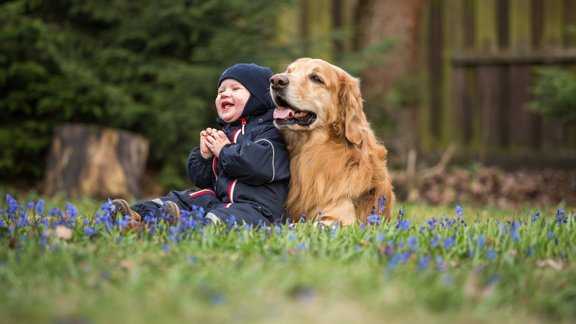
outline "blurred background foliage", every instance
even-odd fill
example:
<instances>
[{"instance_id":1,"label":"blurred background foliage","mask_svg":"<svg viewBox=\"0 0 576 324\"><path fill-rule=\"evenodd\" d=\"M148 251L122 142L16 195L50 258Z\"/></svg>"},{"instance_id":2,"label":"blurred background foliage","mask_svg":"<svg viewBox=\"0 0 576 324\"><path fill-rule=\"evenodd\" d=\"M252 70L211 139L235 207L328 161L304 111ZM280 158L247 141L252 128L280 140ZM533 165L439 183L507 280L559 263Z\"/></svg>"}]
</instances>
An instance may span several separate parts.
<instances>
[{"instance_id":1,"label":"blurred background foliage","mask_svg":"<svg viewBox=\"0 0 576 324\"><path fill-rule=\"evenodd\" d=\"M533 88L533 93L534 97L528 108L548 118L560 121L566 124L576 125L576 73L571 71L557 68L542 68L537 71L539 78Z\"/></svg>"},{"instance_id":2,"label":"blurred background foliage","mask_svg":"<svg viewBox=\"0 0 576 324\"><path fill-rule=\"evenodd\" d=\"M276 16L291 2L226 0L197 1L189 0L149 1L111 0L16 0L0 2L0 146L0 175L5 180L42 177L54 127L62 122L77 122L125 129L142 135L150 141L149 168L158 172L158 179L165 186L184 186L183 165L190 149L198 143L197 134L202 128L215 124L214 98L217 78L224 68L238 62L253 62L274 67L292 54L287 48L273 42L276 32Z\"/></svg>"},{"instance_id":3,"label":"blurred background foliage","mask_svg":"<svg viewBox=\"0 0 576 324\"><path fill-rule=\"evenodd\" d=\"M154 1L104 0L14 0L0 2L0 146L0 180L11 181L18 179L42 179L55 125L71 122L125 129L144 136L151 143L147 168L158 183L167 188L182 188L188 186L184 171L185 161L191 148L197 145L199 130L209 126L216 126L214 102L217 78L226 67L239 62L255 62L279 71L297 57L311 55L310 52L323 53L323 58L330 59L333 42L344 43L355 35L351 28L332 28L330 33L298 38L298 27L285 19L298 3L294 1L187 0ZM383 63L382 54L393 47L393 42L387 38L363 49L340 50L351 54L332 59L353 74L359 75L366 68Z\"/></svg>"},{"instance_id":4,"label":"blurred background foliage","mask_svg":"<svg viewBox=\"0 0 576 324\"><path fill-rule=\"evenodd\" d=\"M158 1L98 0L0 0L0 182L28 181L35 184L43 179L54 129L57 124L71 122L124 129L144 136L151 143L146 176L164 188L175 189L189 187L183 168L190 149L198 144L198 133L203 128L216 125L214 103L217 78L224 68L239 62L253 62L271 67L273 71L283 71L286 64L301 56L320 57L342 67L353 75L361 78L366 112L378 136L384 140L389 152L389 166L404 169L410 150L420 151L419 167L429 165L449 145L457 143L462 161L524 166L537 159L527 159L523 152L529 152L531 157L551 157L544 164L573 165L576 76L573 61L550 63L559 57L573 57L576 41L573 22L557 17L574 6L564 0L550 0L545 3L546 20L540 11L528 16L523 2L511 2L511 6L484 5L471 1L311 0L268 1L264 0L162 0ZM509 49L524 43L511 22L522 22L523 31L537 41L527 53L544 61L516 66L514 61L489 67L501 71L491 79L485 77L485 60L509 58ZM473 23L464 18L471 12L478 22L507 27L509 43L497 42L496 28L473 28ZM454 63L465 44L472 55L465 66ZM529 77L504 83L509 66ZM556 34L539 33L531 25L536 16L542 16L544 29ZM454 30L453 21L463 22L456 30L465 30L439 42L434 40ZM488 40L497 52L484 53L484 31L490 31ZM484 18L491 12L500 12L498 22ZM554 122L541 122L534 112L552 118ZM522 99L510 103L510 90ZM457 85L455 78L464 76L464 83ZM546 44L544 52L537 44Z\"/></svg>"}]
</instances>

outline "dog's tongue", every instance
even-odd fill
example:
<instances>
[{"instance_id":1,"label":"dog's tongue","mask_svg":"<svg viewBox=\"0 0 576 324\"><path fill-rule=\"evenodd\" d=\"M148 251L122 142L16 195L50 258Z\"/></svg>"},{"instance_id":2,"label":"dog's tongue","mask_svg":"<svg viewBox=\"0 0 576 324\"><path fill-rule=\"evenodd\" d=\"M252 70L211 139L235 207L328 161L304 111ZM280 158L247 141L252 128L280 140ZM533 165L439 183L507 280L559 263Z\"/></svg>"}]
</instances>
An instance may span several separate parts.
<instances>
[{"instance_id":1,"label":"dog's tongue","mask_svg":"<svg viewBox=\"0 0 576 324\"><path fill-rule=\"evenodd\" d=\"M284 107L278 107L274 109L273 118L276 119L286 119L291 116L290 115L295 113L295 111L293 109Z\"/></svg>"}]
</instances>

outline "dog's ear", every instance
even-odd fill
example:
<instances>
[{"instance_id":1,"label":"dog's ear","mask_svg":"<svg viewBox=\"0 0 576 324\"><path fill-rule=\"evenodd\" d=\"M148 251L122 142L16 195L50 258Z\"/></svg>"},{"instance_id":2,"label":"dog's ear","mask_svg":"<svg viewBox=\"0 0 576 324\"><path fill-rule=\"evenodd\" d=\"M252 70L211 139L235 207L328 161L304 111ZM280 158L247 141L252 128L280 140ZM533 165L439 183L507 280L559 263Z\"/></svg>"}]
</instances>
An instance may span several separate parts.
<instances>
[{"instance_id":1,"label":"dog's ear","mask_svg":"<svg viewBox=\"0 0 576 324\"><path fill-rule=\"evenodd\" d=\"M361 96L359 80L350 76L344 72L340 77L340 87L339 92L340 104L340 108L344 115L344 133L347 140L352 144L358 146L362 146L364 134L364 130L367 124L367 120L363 110L363 101Z\"/></svg>"}]
</instances>

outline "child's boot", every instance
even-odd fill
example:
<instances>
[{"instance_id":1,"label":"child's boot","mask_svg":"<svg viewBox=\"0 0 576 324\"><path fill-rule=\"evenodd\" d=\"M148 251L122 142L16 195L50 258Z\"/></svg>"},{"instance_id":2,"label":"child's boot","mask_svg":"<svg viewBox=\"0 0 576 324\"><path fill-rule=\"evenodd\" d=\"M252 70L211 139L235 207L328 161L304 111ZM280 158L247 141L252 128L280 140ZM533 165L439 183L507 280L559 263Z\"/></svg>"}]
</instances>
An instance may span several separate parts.
<instances>
[{"instance_id":1,"label":"child's boot","mask_svg":"<svg viewBox=\"0 0 576 324\"><path fill-rule=\"evenodd\" d=\"M121 217L125 217L126 215L130 215L130 219L126 227L126 231L133 228L140 228L142 225L142 218L140 214L130 208L130 204L126 200L122 199L116 199L112 201L115 208L115 212L112 216L115 220L117 213L120 213Z\"/></svg>"},{"instance_id":2,"label":"child's boot","mask_svg":"<svg viewBox=\"0 0 576 324\"><path fill-rule=\"evenodd\" d=\"M161 209L163 213L169 217L169 218L168 222L171 224L175 224L180 221L180 216L181 214L180 209L178 205L172 201L164 201Z\"/></svg>"}]
</instances>

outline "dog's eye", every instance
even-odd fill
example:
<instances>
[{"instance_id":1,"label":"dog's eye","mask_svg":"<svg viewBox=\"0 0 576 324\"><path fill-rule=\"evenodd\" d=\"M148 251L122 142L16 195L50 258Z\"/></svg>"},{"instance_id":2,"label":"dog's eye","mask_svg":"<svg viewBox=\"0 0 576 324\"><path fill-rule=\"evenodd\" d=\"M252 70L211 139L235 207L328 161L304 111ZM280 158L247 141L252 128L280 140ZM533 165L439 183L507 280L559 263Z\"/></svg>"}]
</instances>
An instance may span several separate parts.
<instances>
[{"instance_id":1,"label":"dog's eye","mask_svg":"<svg viewBox=\"0 0 576 324\"><path fill-rule=\"evenodd\" d=\"M324 83L322 79L317 75L314 74L310 76L310 79L315 82L321 84L323 84Z\"/></svg>"}]
</instances>

